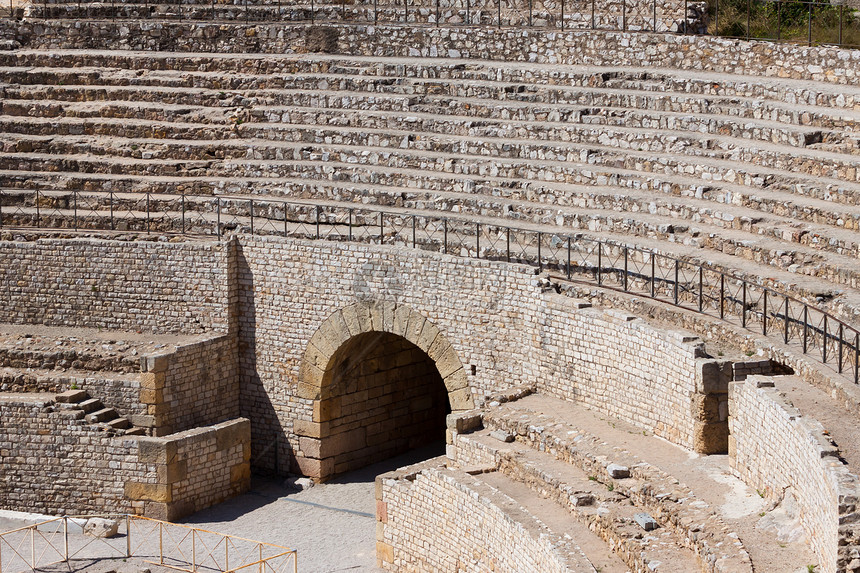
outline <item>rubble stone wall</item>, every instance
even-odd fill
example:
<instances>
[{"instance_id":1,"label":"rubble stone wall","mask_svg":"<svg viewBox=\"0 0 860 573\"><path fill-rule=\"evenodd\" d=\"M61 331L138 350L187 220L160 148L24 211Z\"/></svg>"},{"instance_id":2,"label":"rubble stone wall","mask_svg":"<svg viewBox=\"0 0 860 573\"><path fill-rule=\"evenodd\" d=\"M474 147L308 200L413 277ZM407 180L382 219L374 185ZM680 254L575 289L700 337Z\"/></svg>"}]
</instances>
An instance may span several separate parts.
<instances>
[{"instance_id":1,"label":"rubble stone wall","mask_svg":"<svg viewBox=\"0 0 860 573\"><path fill-rule=\"evenodd\" d=\"M707 71L764 77L793 78L857 85L860 56L855 50L832 47L807 47L783 43L746 41L697 35L653 34L583 30L564 31L521 28L476 28L354 25L330 25L336 34L334 53L399 57L443 57L550 63L668 68L697 71ZM232 24L226 27L216 23L138 21L21 20L0 20L0 36L29 48L58 49L86 48L238 53L249 52L282 53L300 53L309 51L307 37L312 24Z\"/></svg>"},{"instance_id":2,"label":"rubble stone wall","mask_svg":"<svg viewBox=\"0 0 860 573\"><path fill-rule=\"evenodd\" d=\"M160 435L181 431L238 417L240 408L240 402L237 340L235 335L231 334L180 346L172 353L148 357L142 370L140 400L147 405L147 415L134 418L135 425L157 428Z\"/></svg>"},{"instance_id":3,"label":"rubble stone wall","mask_svg":"<svg viewBox=\"0 0 860 573\"><path fill-rule=\"evenodd\" d=\"M180 332L187 334L217 331L226 332L228 325L228 284L227 243L116 241L88 239L41 239L36 241L0 241L0 285L5 299L0 308L0 322L95 328L163 333Z\"/></svg>"},{"instance_id":4,"label":"rubble stone wall","mask_svg":"<svg viewBox=\"0 0 860 573\"><path fill-rule=\"evenodd\" d=\"M823 573L853 571L857 561L850 565L860 546L860 529L857 525L859 515L857 505L860 494L860 483L838 456L838 450L827 437L821 424L803 416L786 401L774 385L775 378L752 375L743 382L731 382L729 396L729 454L732 465L746 483L758 490L762 495L780 502L788 492L796 500L802 525L819 560L818 566Z\"/></svg>"},{"instance_id":5,"label":"rubble stone wall","mask_svg":"<svg viewBox=\"0 0 860 573\"><path fill-rule=\"evenodd\" d=\"M65 411L56 409L50 399L38 400L4 398L0 403L0 458L4 467L0 479L0 508L56 515L90 513L133 513L161 519L176 519L214 504L247 490L250 485L250 422L240 419L163 438L127 436L115 437Z\"/></svg>"}]
</instances>

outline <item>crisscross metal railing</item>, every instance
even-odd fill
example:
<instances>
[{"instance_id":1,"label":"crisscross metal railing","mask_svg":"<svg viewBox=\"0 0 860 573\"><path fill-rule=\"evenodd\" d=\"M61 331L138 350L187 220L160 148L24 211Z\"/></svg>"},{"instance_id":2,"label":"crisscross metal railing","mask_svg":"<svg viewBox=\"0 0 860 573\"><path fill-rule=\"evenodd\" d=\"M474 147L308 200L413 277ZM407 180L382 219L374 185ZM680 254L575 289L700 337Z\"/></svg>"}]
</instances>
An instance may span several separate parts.
<instances>
[{"instance_id":1,"label":"crisscross metal railing","mask_svg":"<svg viewBox=\"0 0 860 573\"><path fill-rule=\"evenodd\" d=\"M60 563L70 563L79 560L135 558L147 563L189 573L233 573L237 572L272 573L297 573L297 552L288 548L183 525L132 515L106 515L108 516L60 517L6 532L0 534L0 573L18 573L35 570ZM83 535L84 524L92 517L118 521L120 525L116 536L108 538Z\"/></svg>"},{"instance_id":2,"label":"crisscross metal railing","mask_svg":"<svg viewBox=\"0 0 860 573\"><path fill-rule=\"evenodd\" d=\"M42 191L0 191L0 228L94 229L218 236L234 233L398 245L462 256L526 264L565 278L646 297L731 322L740 327L786 344L860 383L860 331L817 305L802 301L738 273L621 242L594 239L578 233L505 225L451 214L387 210L378 207L256 198L159 194L120 194L73 191L48 194Z\"/></svg>"}]
</instances>

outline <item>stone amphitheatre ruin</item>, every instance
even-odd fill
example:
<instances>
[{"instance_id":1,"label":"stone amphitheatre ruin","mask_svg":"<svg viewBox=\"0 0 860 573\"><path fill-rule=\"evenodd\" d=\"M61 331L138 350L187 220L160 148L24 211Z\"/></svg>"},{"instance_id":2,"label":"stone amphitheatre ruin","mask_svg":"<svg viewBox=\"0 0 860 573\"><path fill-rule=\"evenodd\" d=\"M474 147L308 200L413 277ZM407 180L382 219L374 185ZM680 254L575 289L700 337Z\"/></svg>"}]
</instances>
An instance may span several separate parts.
<instances>
[{"instance_id":1,"label":"stone amphitheatre ruin","mask_svg":"<svg viewBox=\"0 0 860 573\"><path fill-rule=\"evenodd\" d=\"M860 168L860 50L841 45L857 19L848 6L800 4L805 42L754 41L716 36L726 5L660 0L175 0L50 0L16 3L0 19L0 508L48 514L123 513L174 521L248 490L252 471L327 479L429 443L445 441L445 455L377 477L377 563L388 571L706 571L711 572L860 571L860 385ZM838 16L838 39L822 39L813 11ZM757 496L732 495L741 486Z\"/></svg>"}]
</instances>

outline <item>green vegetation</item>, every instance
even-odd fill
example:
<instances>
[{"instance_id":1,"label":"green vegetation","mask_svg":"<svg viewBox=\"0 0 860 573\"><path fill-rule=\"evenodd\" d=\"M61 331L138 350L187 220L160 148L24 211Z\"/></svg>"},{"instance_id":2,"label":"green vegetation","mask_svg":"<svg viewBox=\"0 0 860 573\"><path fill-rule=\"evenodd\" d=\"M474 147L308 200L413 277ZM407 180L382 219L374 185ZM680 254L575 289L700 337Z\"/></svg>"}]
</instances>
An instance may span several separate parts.
<instances>
[{"instance_id":1,"label":"green vegetation","mask_svg":"<svg viewBox=\"0 0 860 573\"><path fill-rule=\"evenodd\" d=\"M708 33L715 35L759 39L768 39L805 44L809 41L811 29L811 40L814 45L840 43L840 21L841 23L841 44L848 46L860 46L860 15L856 9L848 6L843 7L825 2L797 0L788 0L780 2L760 0L709 0L709 20Z\"/></svg>"}]
</instances>

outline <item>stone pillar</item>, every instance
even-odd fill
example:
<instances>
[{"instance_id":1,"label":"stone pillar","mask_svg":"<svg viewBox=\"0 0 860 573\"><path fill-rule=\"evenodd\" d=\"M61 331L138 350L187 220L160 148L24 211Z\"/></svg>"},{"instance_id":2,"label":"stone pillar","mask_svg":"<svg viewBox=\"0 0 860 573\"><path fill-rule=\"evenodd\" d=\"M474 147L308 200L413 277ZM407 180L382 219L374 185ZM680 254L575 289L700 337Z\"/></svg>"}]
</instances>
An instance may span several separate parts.
<instances>
[{"instance_id":1,"label":"stone pillar","mask_svg":"<svg viewBox=\"0 0 860 573\"><path fill-rule=\"evenodd\" d=\"M694 451L703 454L724 454L728 452L729 427L728 422L728 388L733 376L733 362L708 359L698 359L696 366L696 391L692 398L692 413L694 421Z\"/></svg>"}]
</instances>

